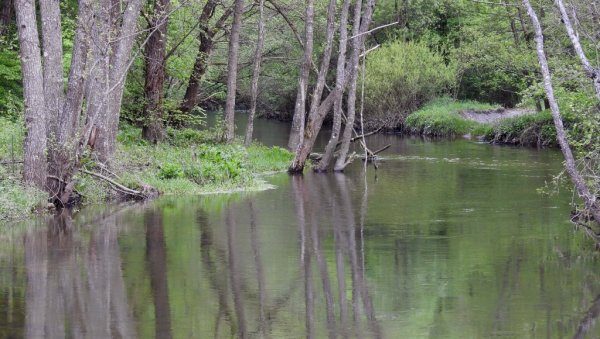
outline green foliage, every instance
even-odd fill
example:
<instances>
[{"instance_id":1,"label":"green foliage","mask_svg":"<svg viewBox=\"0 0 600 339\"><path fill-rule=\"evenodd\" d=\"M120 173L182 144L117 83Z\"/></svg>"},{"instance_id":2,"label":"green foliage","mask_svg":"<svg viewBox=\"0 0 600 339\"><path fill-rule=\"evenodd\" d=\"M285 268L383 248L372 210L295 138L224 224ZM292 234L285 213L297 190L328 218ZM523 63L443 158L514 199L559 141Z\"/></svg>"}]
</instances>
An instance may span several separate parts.
<instances>
[{"instance_id":1,"label":"green foliage","mask_svg":"<svg viewBox=\"0 0 600 339\"><path fill-rule=\"evenodd\" d=\"M257 174L272 171L281 171L286 169L293 157L291 153L278 147L271 148L254 144L247 148L238 143L229 145L217 143L215 139L215 132L211 130L200 131L191 129L176 130L169 129L167 142L156 145L150 145L139 142L139 129L129 126L123 126L121 139L128 142L120 144L115 165L120 176L130 183L134 184L143 182L166 194L194 194L224 190L235 190L243 188L260 186Z\"/></svg>"},{"instance_id":2,"label":"green foliage","mask_svg":"<svg viewBox=\"0 0 600 339\"><path fill-rule=\"evenodd\" d=\"M47 194L34 188L26 187L19 180L12 178L5 178L0 181L0 222L13 221L19 219L23 219L29 216L34 210L44 206L47 199ZM3 170L0 164L0 175Z\"/></svg>"},{"instance_id":3,"label":"green foliage","mask_svg":"<svg viewBox=\"0 0 600 339\"><path fill-rule=\"evenodd\" d=\"M471 101L456 101L450 98L439 98L429 103L419 110L409 115L404 122L404 129L410 133L429 136L444 137L452 137L466 134L477 128L481 131L481 124L464 119L460 114L461 111L470 110L483 110L496 108L494 106Z\"/></svg>"},{"instance_id":4,"label":"green foliage","mask_svg":"<svg viewBox=\"0 0 600 339\"><path fill-rule=\"evenodd\" d=\"M6 118L0 117L0 161L12 160L13 156L17 160L22 158L23 151L24 129L23 122L19 119L13 122L12 118Z\"/></svg>"},{"instance_id":5,"label":"green foliage","mask_svg":"<svg viewBox=\"0 0 600 339\"><path fill-rule=\"evenodd\" d=\"M8 49L0 43L0 117L13 119L17 119L23 110L23 105L21 81L21 71L18 52L14 50Z\"/></svg>"},{"instance_id":6,"label":"green foliage","mask_svg":"<svg viewBox=\"0 0 600 339\"><path fill-rule=\"evenodd\" d=\"M365 84L366 88L365 109L368 114L366 118L373 123L383 123L390 127L394 127L403 121L406 115L424 103L443 93L447 93L455 85L456 75L456 68L454 64L447 65L441 55L432 51L424 43L417 43L396 41L385 45L371 54L367 60Z\"/></svg>"},{"instance_id":7,"label":"green foliage","mask_svg":"<svg viewBox=\"0 0 600 339\"><path fill-rule=\"evenodd\" d=\"M179 164L173 163L166 163L161 166L160 167L159 171L158 176L160 179L169 179L180 178L184 176L184 173L182 168Z\"/></svg>"}]
</instances>

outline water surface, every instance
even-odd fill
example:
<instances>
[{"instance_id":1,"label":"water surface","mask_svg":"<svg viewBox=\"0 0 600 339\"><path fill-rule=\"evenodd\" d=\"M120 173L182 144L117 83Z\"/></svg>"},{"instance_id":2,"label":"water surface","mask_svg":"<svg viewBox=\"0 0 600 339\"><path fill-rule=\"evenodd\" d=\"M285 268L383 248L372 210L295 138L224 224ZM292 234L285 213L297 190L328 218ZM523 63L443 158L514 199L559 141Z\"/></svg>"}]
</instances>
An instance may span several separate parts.
<instances>
[{"instance_id":1,"label":"water surface","mask_svg":"<svg viewBox=\"0 0 600 339\"><path fill-rule=\"evenodd\" d=\"M268 178L278 188L264 192L194 197L165 197L148 204L85 210L75 216L33 221L5 234L0 250L0 337L175 338L324 338L331 337L386 338L541 338L598 337L599 330L592 325L600 310L600 267L585 248L585 241L568 221L570 192L549 196L536 192L561 170L561 155L553 150L536 150L492 146L464 140L428 142L417 139L382 135L369 138L371 149L393 144L382 156L377 172L371 166L365 175L361 162L354 163L344 174L289 176L282 174ZM268 134L268 144L285 144L288 126L261 120L256 128L259 140Z\"/></svg>"}]
</instances>

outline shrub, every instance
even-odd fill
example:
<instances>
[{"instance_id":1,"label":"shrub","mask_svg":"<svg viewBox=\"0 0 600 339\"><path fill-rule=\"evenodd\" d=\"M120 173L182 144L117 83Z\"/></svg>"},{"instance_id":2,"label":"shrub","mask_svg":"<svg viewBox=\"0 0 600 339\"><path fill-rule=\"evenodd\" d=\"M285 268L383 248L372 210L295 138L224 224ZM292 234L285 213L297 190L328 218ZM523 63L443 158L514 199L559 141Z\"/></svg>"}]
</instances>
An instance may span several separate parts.
<instances>
[{"instance_id":1,"label":"shrub","mask_svg":"<svg viewBox=\"0 0 600 339\"><path fill-rule=\"evenodd\" d=\"M173 163L165 163L160 167L159 176L162 179L172 179L179 178L183 177L184 173L182 168L180 165Z\"/></svg>"},{"instance_id":2,"label":"shrub","mask_svg":"<svg viewBox=\"0 0 600 339\"><path fill-rule=\"evenodd\" d=\"M368 125L384 125L391 128L397 127L407 115L421 105L442 93L446 93L455 85L456 77L456 68L453 64L447 65L441 55L432 51L424 43L403 42L397 41L385 45L371 54L367 60L365 86L365 116Z\"/></svg>"}]
</instances>

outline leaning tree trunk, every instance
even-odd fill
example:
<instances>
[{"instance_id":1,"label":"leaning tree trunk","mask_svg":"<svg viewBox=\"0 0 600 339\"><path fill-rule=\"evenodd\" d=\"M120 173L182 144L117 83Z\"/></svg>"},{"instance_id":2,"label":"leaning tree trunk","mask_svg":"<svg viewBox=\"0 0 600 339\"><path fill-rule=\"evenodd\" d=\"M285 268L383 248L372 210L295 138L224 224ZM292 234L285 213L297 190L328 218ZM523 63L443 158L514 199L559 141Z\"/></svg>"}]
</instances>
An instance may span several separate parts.
<instances>
[{"instance_id":1,"label":"leaning tree trunk","mask_svg":"<svg viewBox=\"0 0 600 339\"><path fill-rule=\"evenodd\" d=\"M168 15L170 0L156 0L153 14L148 25L150 35L145 47L145 76L144 95L145 99L144 116L145 118L142 130L142 134L143 138L154 143L161 141L164 137L162 97L163 97L163 87L166 73L165 69L166 65L166 48Z\"/></svg>"},{"instance_id":2,"label":"leaning tree trunk","mask_svg":"<svg viewBox=\"0 0 600 339\"><path fill-rule=\"evenodd\" d=\"M224 121L225 125L224 140L225 142L230 143L234 141L234 128L235 104L237 84L238 57L239 51L239 40L244 0L236 0L229 43L228 62L227 89L227 94L225 110L225 117Z\"/></svg>"},{"instance_id":3,"label":"leaning tree trunk","mask_svg":"<svg viewBox=\"0 0 600 339\"><path fill-rule=\"evenodd\" d=\"M308 121L300 138L300 142L297 148L295 157L288 170L289 173L302 173L306 160L311 151L322 124L324 118L327 114L329 110L325 111L320 110L321 102L321 97L323 93L330 62L333 46L333 40L335 32L335 28L336 0L330 0L328 6L327 29L325 47L323 54L323 58L320 67L317 78L317 82L313 91L309 114Z\"/></svg>"},{"instance_id":4,"label":"leaning tree trunk","mask_svg":"<svg viewBox=\"0 0 600 339\"><path fill-rule=\"evenodd\" d=\"M344 0L340 20L339 53L337 62L336 79L336 86L334 90L335 96L334 100L333 123L331 135L324 154L320 162L316 168L317 171L327 171L333 158L334 153L337 145L341 128L342 112L342 106L345 78L346 57L348 34L347 28L349 11L350 4L350 0Z\"/></svg>"},{"instance_id":5,"label":"leaning tree trunk","mask_svg":"<svg viewBox=\"0 0 600 339\"><path fill-rule=\"evenodd\" d=\"M554 0L559 9L561 14L562 21L564 25L575 51L583 66L584 70L590 79L592 79L595 90L596 96L600 101L600 71L592 66L585 53L580 43L579 36L575 31L571 23L570 18L564 5L562 0Z\"/></svg>"},{"instance_id":6,"label":"leaning tree trunk","mask_svg":"<svg viewBox=\"0 0 600 339\"><path fill-rule=\"evenodd\" d=\"M545 91L550 104L552 114L557 133L557 138L565 159L565 167L579 195L583 200L587 209L592 215L596 222L600 222L600 210L596 204L596 197L590 191L586 184L585 180L577 169L575 159L569 145L557 102L554 93L550 71L544 49L544 41L542 29L538 18L529 1L530 0L522 0L531 19L535 33L535 39L538 58L543 77Z\"/></svg>"},{"instance_id":7,"label":"leaning tree trunk","mask_svg":"<svg viewBox=\"0 0 600 339\"><path fill-rule=\"evenodd\" d=\"M25 119L26 135L24 145L24 180L26 184L35 186L40 189L45 189L47 174L47 166L46 155L47 141L46 137L47 130L42 71L42 65L37 27L35 0L15 0L15 8L19 39L25 107Z\"/></svg>"},{"instance_id":8,"label":"leaning tree trunk","mask_svg":"<svg viewBox=\"0 0 600 339\"><path fill-rule=\"evenodd\" d=\"M251 87L251 105L246 130L244 143L246 147L249 146L252 141L254 122L256 111L258 92L258 84L261 70L262 56L264 41L265 28L264 17L264 0L259 0L259 11L257 44L255 53L254 66Z\"/></svg>"},{"instance_id":9,"label":"leaning tree trunk","mask_svg":"<svg viewBox=\"0 0 600 339\"><path fill-rule=\"evenodd\" d=\"M213 29L209 28L209 22L213 16L218 2L217 0L209 0L204 6L201 14L199 18L200 33L199 34L199 48L182 103L180 107L181 112L190 113L197 105L197 101L200 90L200 82L208 67L208 58L214 46L214 36L217 30L221 26L231 13L230 9L226 10Z\"/></svg>"},{"instance_id":10,"label":"leaning tree trunk","mask_svg":"<svg viewBox=\"0 0 600 339\"><path fill-rule=\"evenodd\" d=\"M306 105L308 86L313 49L314 1L312 0L307 0L305 16L304 49L303 59L300 72L298 88L292 125L288 142L288 149L291 151L297 151L303 136L305 127Z\"/></svg>"},{"instance_id":11,"label":"leaning tree trunk","mask_svg":"<svg viewBox=\"0 0 600 339\"><path fill-rule=\"evenodd\" d=\"M348 164L347 158L354 125L356 109L356 94L360 54L364 47L365 41L365 36L370 24L375 2L374 0L367 0L367 7L364 12L359 28L353 27L352 55L350 63L350 88L348 94L348 107L345 127L342 138L339 154L334 167L334 171L343 171ZM357 21L357 16L361 10L357 4L355 10L355 24Z\"/></svg>"}]
</instances>

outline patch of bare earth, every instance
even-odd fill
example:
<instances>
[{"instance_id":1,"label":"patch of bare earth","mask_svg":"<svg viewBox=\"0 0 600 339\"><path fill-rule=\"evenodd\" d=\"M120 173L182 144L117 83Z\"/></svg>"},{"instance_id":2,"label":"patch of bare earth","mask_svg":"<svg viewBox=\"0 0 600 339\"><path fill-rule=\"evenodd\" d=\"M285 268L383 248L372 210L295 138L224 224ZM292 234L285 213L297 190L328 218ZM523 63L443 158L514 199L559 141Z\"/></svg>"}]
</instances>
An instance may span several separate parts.
<instances>
[{"instance_id":1,"label":"patch of bare earth","mask_svg":"<svg viewBox=\"0 0 600 339\"><path fill-rule=\"evenodd\" d=\"M480 123L489 124L494 124L505 119L525 115L535 114L535 110L517 108L513 109L497 108L499 109L487 110L468 110L460 112L460 115L464 118L468 120L476 121Z\"/></svg>"}]
</instances>

